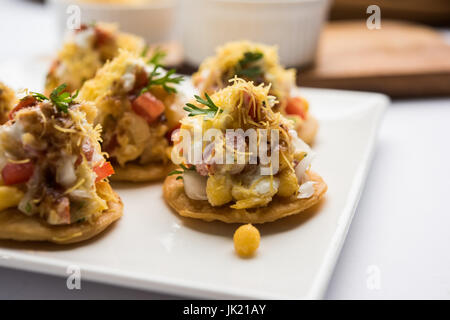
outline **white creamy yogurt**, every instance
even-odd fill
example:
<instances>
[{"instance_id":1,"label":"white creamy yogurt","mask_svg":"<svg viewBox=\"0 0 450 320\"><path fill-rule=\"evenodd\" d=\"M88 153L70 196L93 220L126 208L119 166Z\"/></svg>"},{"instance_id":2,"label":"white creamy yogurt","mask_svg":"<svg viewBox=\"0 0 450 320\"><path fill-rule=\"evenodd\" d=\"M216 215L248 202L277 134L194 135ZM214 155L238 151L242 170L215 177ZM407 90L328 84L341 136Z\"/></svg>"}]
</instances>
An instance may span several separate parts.
<instances>
[{"instance_id":1,"label":"white creamy yogurt","mask_svg":"<svg viewBox=\"0 0 450 320\"><path fill-rule=\"evenodd\" d=\"M127 92L131 91L133 88L135 84L136 78L135 74L136 72L136 66L134 65L128 65L126 69L126 72L122 75L121 79L123 84L123 89Z\"/></svg>"},{"instance_id":2,"label":"white creamy yogurt","mask_svg":"<svg viewBox=\"0 0 450 320\"><path fill-rule=\"evenodd\" d=\"M73 36L73 40L76 45L82 48L88 48L92 43L95 32L92 27L82 31L76 32Z\"/></svg>"},{"instance_id":3,"label":"white creamy yogurt","mask_svg":"<svg viewBox=\"0 0 450 320\"><path fill-rule=\"evenodd\" d=\"M271 179L269 178L265 179L262 179L258 182L256 184L254 188L254 189L258 194L263 195L270 193L271 189ZM277 191L279 187L279 179L277 178L273 178L272 187Z\"/></svg>"}]
</instances>

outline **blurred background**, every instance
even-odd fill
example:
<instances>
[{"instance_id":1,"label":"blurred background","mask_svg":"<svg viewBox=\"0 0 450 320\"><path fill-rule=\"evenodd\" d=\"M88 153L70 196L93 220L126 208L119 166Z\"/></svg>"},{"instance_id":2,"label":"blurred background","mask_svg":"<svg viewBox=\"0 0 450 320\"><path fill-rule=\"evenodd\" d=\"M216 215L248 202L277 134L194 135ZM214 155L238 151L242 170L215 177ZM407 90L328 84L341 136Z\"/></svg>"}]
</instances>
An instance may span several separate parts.
<instances>
[{"instance_id":1,"label":"blurred background","mask_svg":"<svg viewBox=\"0 0 450 320\"><path fill-rule=\"evenodd\" d=\"M445 0L202 0L1 0L8 13L1 21L1 33L13 34L18 43L1 49L2 57L22 55L30 52L31 44L35 53L42 54L52 54L60 45L67 27L67 21L76 11L71 5L79 7L82 22L103 21L117 22L122 30L142 35L150 44L163 44L169 52L170 63L183 73L190 74L205 57L212 55L215 47L227 41L246 39L278 45L281 61L285 66L298 68L298 85L383 92L395 98L400 97L445 96L450 95L450 1ZM16 19L21 16L19 25Z\"/></svg>"}]
</instances>

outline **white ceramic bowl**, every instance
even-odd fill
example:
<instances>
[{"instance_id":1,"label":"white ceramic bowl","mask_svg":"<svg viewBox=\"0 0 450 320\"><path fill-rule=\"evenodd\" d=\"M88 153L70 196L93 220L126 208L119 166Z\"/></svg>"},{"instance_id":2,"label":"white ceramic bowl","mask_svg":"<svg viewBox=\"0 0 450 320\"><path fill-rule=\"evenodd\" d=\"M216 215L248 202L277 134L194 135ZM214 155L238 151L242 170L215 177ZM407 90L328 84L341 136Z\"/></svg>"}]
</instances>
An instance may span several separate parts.
<instances>
[{"instance_id":1,"label":"white ceramic bowl","mask_svg":"<svg viewBox=\"0 0 450 320\"><path fill-rule=\"evenodd\" d=\"M132 4L128 5L122 4L106 4L73 0L50 0L51 5L53 6L56 14L61 34L64 34L67 30L67 20L71 14L67 12L69 5L77 5L81 10L81 23L90 23L94 21L110 22L117 23L122 31L133 33L142 37L150 44L172 40L175 35L174 31L175 21L175 0L152 0L138 4Z\"/></svg>"},{"instance_id":2,"label":"white ceramic bowl","mask_svg":"<svg viewBox=\"0 0 450 320\"><path fill-rule=\"evenodd\" d=\"M287 66L300 66L312 63L316 52L318 40L322 26L327 16L330 0L178 0L180 5L179 17L180 27L186 62L193 65L199 65L204 58L214 54L215 47L229 41L240 40L248 40L260 42L272 45L278 45L281 62Z\"/></svg>"}]
</instances>

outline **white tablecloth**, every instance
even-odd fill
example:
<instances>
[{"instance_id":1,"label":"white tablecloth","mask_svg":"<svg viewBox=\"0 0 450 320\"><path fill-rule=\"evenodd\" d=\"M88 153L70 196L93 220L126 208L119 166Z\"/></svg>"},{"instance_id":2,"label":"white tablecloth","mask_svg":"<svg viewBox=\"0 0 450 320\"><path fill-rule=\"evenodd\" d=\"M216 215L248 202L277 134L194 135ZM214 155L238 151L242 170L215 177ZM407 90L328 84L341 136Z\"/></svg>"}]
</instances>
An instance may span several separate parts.
<instances>
[{"instance_id":1,"label":"white tablecloth","mask_svg":"<svg viewBox=\"0 0 450 320\"><path fill-rule=\"evenodd\" d=\"M380 132L373 162L362 197L327 292L326 299L372 299L427 298L450 299L450 142L450 98L430 99L394 101L386 113ZM0 5L0 59L49 53L56 45L56 33L51 15L45 8L39 5L17 0L1 0ZM8 269L0 267L0 299L43 298L165 298L169 296L100 284L83 282L81 290L67 290L66 279Z\"/></svg>"}]
</instances>

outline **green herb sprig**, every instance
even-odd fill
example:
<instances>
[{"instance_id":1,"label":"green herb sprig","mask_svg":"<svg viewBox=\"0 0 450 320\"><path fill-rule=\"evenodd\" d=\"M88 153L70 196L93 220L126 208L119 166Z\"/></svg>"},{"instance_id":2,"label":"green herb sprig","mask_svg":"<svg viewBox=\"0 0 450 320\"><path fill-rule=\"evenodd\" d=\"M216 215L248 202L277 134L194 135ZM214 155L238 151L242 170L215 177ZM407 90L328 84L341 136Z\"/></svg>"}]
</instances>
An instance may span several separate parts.
<instances>
[{"instance_id":1,"label":"green herb sprig","mask_svg":"<svg viewBox=\"0 0 450 320\"><path fill-rule=\"evenodd\" d=\"M40 93L35 92L31 92L31 95L37 100L41 102L44 101L49 100L61 111L68 114L68 109L78 95L79 91L77 89L76 94L72 95L68 92L63 91L68 87L65 83L56 88L51 92L50 97L46 97L46 96Z\"/></svg>"},{"instance_id":2,"label":"green herb sprig","mask_svg":"<svg viewBox=\"0 0 450 320\"><path fill-rule=\"evenodd\" d=\"M142 51L140 55L142 58L145 58L147 55L149 48L148 44L147 46L146 44Z\"/></svg>"},{"instance_id":3,"label":"green herb sprig","mask_svg":"<svg viewBox=\"0 0 450 320\"><path fill-rule=\"evenodd\" d=\"M235 74L239 77L244 77L252 79L261 76L263 72L260 66L254 66L253 64L263 58L263 53L259 52L245 52L243 58L239 60L235 68Z\"/></svg>"},{"instance_id":4,"label":"green herb sprig","mask_svg":"<svg viewBox=\"0 0 450 320\"><path fill-rule=\"evenodd\" d=\"M177 180L183 179L182 173L183 174L187 171L195 171L196 169L195 165L192 165L189 167L184 166L186 165L180 164L180 166L182 170L174 170L169 173L168 176L177 175L178 175L176 179Z\"/></svg>"},{"instance_id":5,"label":"green herb sprig","mask_svg":"<svg viewBox=\"0 0 450 320\"><path fill-rule=\"evenodd\" d=\"M159 70L162 66L162 59L166 56L166 52L161 50L157 49L151 58L146 63L154 66L154 67L148 78L148 82L146 86L141 90L140 95L150 90L151 86L161 85L166 92L171 93L176 93L177 89L169 84L178 84L185 79L183 76L177 75L175 74L176 70L172 69L168 71L163 75ZM147 46L141 54L142 58L146 56L148 51L148 47Z\"/></svg>"},{"instance_id":6,"label":"green herb sprig","mask_svg":"<svg viewBox=\"0 0 450 320\"><path fill-rule=\"evenodd\" d=\"M147 64L159 65L162 66L162 59L167 56L166 52L158 48L157 47L153 55L147 62ZM142 51L140 55L142 58L146 58L148 54L149 50L149 46L147 44Z\"/></svg>"},{"instance_id":7,"label":"green herb sprig","mask_svg":"<svg viewBox=\"0 0 450 320\"><path fill-rule=\"evenodd\" d=\"M207 93L205 93L206 100L195 94L195 98L197 102L201 104L206 106L208 108L200 108L190 103L186 103L186 107L184 107L184 110L188 112L188 116L204 115L208 118L213 118L216 114L218 112L220 113L224 110L218 109L220 108L216 106Z\"/></svg>"},{"instance_id":8,"label":"green herb sprig","mask_svg":"<svg viewBox=\"0 0 450 320\"><path fill-rule=\"evenodd\" d=\"M162 50L156 49L155 53L153 55L148 61L147 63L150 64L161 66L162 66L162 59L166 57L166 52Z\"/></svg>"},{"instance_id":9,"label":"green herb sprig","mask_svg":"<svg viewBox=\"0 0 450 320\"><path fill-rule=\"evenodd\" d=\"M169 84L178 84L185 79L183 76L175 75L176 70L172 69L168 71L163 75L161 77L161 72L157 71L161 66L156 64L153 70L149 76L147 85L141 90L140 95L150 90L150 86L161 85L166 92L171 93L176 93L177 89Z\"/></svg>"}]
</instances>

